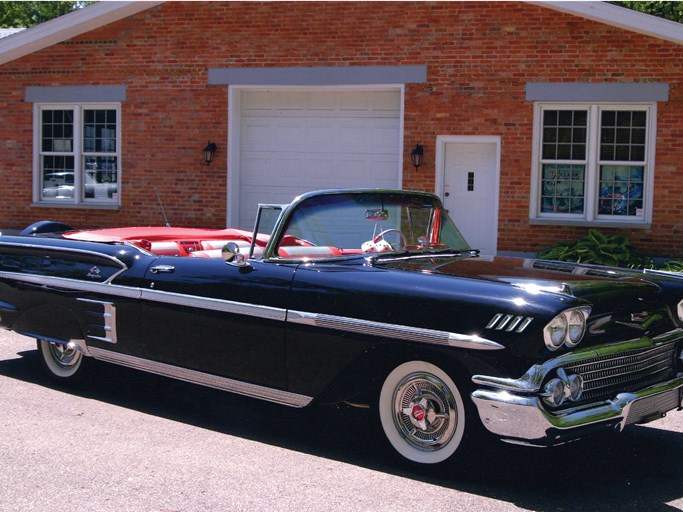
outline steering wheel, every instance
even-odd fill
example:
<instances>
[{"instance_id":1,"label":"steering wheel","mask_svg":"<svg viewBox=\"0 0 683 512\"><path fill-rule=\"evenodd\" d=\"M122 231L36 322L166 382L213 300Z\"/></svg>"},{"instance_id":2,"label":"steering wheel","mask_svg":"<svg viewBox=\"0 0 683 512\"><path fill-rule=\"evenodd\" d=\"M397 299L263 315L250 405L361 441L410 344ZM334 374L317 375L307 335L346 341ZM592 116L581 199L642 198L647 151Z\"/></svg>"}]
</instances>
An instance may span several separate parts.
<instances>
[{"instance_id":1,"label":"steering wheel","mask_svg":"<svg viewBox=\"0 0 683 512\"><path fill-rule=\"evenodd\" d=\"M399 229L391 228L383 231L373 238L372 242L375 243L379 242L381 240L385 240L393 249L393 245L385 239L385 235L390 233L394 233L398 234L402 245L399 248L399 249L407 245L407 240L404 234Z\"/></svg>"}]
</instances>

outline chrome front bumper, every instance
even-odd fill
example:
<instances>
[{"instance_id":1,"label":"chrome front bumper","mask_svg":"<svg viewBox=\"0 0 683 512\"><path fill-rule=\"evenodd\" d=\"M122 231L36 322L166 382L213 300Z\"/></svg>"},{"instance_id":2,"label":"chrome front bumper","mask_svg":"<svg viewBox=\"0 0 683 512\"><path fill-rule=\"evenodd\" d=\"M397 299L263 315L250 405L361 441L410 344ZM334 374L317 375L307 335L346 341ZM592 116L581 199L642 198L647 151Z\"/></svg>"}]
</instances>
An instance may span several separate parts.
<instances>
[{"instance_id":1,"label":"chrome front bumper","mask_svg":"<svg viewBox=\"0 0 683 512\"><path fill-rule=\"evenodd\" d=\"M522 396L506 390L490 390L480 389L472 393L472 398L477 407L483 425L492 433L504 439L523 443L544 445L557 444L580 436L584 431L602 427L622 430L625 426L636 423L642 423L663 417L669 411L683 408L683 373L675 378L636 392L618 394L614 399L598 404L555 412L548 411L537 396Z\"/></svg>"},{"instance_id":2,"label":"chrome front bumper","mask_svg":"<svg viewBox=\"0 0 683 512\"><path fill-rule=\"evenodd\" d=\"M646 422L663 417L669 411L683 408L683 374L680 370L683 359L683 329L679 328L652 338L647 337L574 350L532 367L520 378L514 379L480 375L473 376L472 380L479 387L471 395L483 424L493 434L508 440L528 444L548 445L561 443L581 436L589 430L610 429L623 430L627 425ZM581 400L572 406L569 401L564 408L550 408L541 397L543 384L554 374L582 372L591 393L595 393L595 385L608 385L606 389L630 386L635 389L628 378L630 371L637 380L647 371L667 372L667 366L670 370L665 382L652 382L639 390L619 393L613 396L597 393L593 400ZM680 369L676 374L671 364Z\"/></svg>"}]
</instances>

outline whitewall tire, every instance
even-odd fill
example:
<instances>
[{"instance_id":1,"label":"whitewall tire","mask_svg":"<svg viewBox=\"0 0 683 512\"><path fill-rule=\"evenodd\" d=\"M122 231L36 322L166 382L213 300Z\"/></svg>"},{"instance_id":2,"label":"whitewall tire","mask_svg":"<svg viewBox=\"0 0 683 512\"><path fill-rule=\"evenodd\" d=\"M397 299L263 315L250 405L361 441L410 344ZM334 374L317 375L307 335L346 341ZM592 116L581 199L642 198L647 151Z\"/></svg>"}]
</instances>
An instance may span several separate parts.
<instances>
[{"instance_id":1,"label":"whitewall tire","mask_svg":"<svg viewBox=\"0 0 683 512\"><path fill-rule=\"evenodd\" d=\"M401 455L412 462L426 464L434 464L446 461L461 447L465 434L467 418L462 395L452 379L439 367L424 361L410 361L397 366L385 379L380 392L378 405L380 422L386 436L393 448Z\"/></svg>"},{"instance_id":2,"label":"whitewall tire","mask_svg":"<svg viewBox=\"0 0 683 512\"><path fill-rule=\"evenodd\" d=\"M43 365L47 371L51 376L61 380L69 380L73 379L78 375L83 363L83 355L77 348L69 346L65 344L51 342L46 340L38 339L37 345L42 357Z\"/></svg>"}]
</instances>

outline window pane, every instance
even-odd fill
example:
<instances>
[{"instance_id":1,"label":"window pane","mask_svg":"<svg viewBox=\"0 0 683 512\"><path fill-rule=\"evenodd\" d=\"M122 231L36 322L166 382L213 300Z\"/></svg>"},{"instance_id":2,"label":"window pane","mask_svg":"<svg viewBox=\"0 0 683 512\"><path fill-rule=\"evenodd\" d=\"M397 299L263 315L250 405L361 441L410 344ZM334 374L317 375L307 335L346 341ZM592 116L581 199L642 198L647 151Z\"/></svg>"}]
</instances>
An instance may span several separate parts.
<instances>
[{"instance_id":1,"label":"window pane","mask_svg":"<svg viewBox=\"0 0 683 512\"><path fill-rule=\"evenodd\" d=\"M116 110L84 110L83 143L83 151L86 153L116 152Z\"/></svg>"},{"instance_id":2,"label":"window pane","mask_svg":"<svg viewBox=\"0 0 683 512\"><path fill-rule=\"evenodd\" d=\"M602 215L610 215L629 216L642 215L644 176L644 166L620 166L602 165L600 169L600 179L599 184L600 194L598 202L598 213Z\"/></svg>"},{"instance_id":3,"label":"window pane","mask_svg":"<svg viewBox=\"0 0 683 512\"><path fill-rule=\"evenodd\" d=\"M646 111L603 111L601 115L601 134L600 159L610 161L641 162L645 161L645 153Z\"/></svg>"},{"instance_id":4,"label":"window pane","mask_svg":"<svg viewBox=\"0 0 683 512\"><path fill-rule=\"evenodd\" d=\"M586 159L587 111L559 110L545 110L543 116L544 127L543 125L542 158L546 160L582 160Z\"/></svg>"},{"instance_id":5,"label":"window pane","mask_svg":"<svg viewBox=\"0 0 683 512\"><path fill-rule=\"evenodd\" d=\"M60 152L69 153L73 151L73 110L42 110L41 139L41 152Z\"/></svg>"},{"instance_id":6,"label":"window pane","mask_svg":"<svg viewBox=\"0 0 683 512\"><path fill-rule=\"evenodd\" d=\"M73 198L74 190L74 156L67 156L45 155L42 158L42 198L56 199Z\"/></svg>"},{"instance_id":7,"label":"window pane","mask_svg":"<svg viewBox=\"0 0 683 512\"><path fill-rule=\"evenodd\" d=\"M117 158L100 156L95 157L87 155L84 159L84 167L85 171L84 180L84 198L107 199L115 198L118 191L118 179Z\"/></svg>"},{"instance_id":8,"label":"window pane","mask_svg":"<svg viewBox=\"0 0 683 512\"><path fill-rule=\"evenodd\" d=\"M585 183L585 165L572 165L544 164L542 174L541 213L561 213L584 214Z\"/></svg>"}]
</instances>

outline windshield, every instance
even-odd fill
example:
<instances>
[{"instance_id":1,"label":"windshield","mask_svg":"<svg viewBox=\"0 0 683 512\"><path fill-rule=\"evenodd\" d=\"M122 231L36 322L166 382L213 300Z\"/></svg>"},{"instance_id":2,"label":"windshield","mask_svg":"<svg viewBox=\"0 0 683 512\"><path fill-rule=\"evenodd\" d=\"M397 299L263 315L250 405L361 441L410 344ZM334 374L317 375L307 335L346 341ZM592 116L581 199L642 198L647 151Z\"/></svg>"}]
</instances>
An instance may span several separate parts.
<instances>
[{"instance_id":1,"label":"windshield","mask_svg":"<svg viewBox=\"0 0 683 512\"><path fill-rule=\"evenodd\" d=\"M437 198L426 194L391 192L369 192L357 193L349 192L318 195L305 199L295 207L281 233L274 256L289 259L308 259L337 257L349 255L451 249L459 251L469 251L469 247L442 207Z\"/></svg>"}]
</instances>

